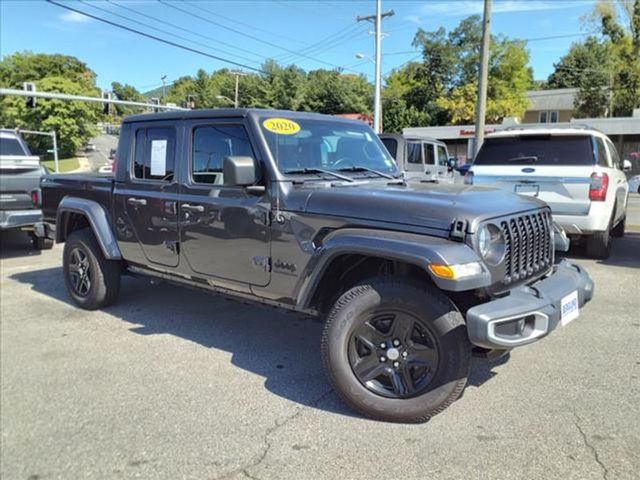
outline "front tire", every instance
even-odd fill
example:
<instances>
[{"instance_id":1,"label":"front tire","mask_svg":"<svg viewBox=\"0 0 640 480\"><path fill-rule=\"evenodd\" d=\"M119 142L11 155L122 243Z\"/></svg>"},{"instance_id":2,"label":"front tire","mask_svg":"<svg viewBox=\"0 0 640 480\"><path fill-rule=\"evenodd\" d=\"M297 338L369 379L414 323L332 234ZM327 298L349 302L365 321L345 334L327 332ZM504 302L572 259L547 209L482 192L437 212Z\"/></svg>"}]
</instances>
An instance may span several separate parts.
<instances>
[{"instance_id":1,"label":"front tire","mask_svg":"<svg viewBox=\"0 0 640 480\"><path fill-rule=\"evenodd\" d=\"M66 239L63 255L63 269L65 283L72 299L79 307L89 310L95 310L112 304L118 295L120 284L120 265L118 261L106 260L91 230L87 228L72 232Z\"/></svg>"},{"instance_id":2,"label":"front tire","mask_svg":"<svg viewBox=\"0 0 640 480\"><path fill-rule=\"evenodd\" d=\"M347 405L359 413L378 420L412 423L424 422L445 409L460 396L466 384L470 368L471 350L464 319L453 303L443 294L433 287L405 280L377 278L357 285L346 292L336 301L329 314L324 330L321 349L324 365L332 386Z\"/></svg>"}]
</instances>

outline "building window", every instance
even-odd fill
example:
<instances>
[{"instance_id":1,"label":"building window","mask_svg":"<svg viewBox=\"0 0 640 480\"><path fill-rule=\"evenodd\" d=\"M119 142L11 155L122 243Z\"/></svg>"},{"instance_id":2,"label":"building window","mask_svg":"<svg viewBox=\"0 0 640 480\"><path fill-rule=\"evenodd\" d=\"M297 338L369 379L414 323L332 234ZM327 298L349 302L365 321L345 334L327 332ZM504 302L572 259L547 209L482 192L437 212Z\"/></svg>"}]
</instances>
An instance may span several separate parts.
<instances>
[{"instance_id":1,"label":"building window","mask_svg":"<svg viewBox=\"0 0 640 480\"><path fill-rule=\"evenodd\" d=\"M559 112L557 111L540 111L539 114L539 123L558 123L559 116Z\"/></svg>"}]
</instances>

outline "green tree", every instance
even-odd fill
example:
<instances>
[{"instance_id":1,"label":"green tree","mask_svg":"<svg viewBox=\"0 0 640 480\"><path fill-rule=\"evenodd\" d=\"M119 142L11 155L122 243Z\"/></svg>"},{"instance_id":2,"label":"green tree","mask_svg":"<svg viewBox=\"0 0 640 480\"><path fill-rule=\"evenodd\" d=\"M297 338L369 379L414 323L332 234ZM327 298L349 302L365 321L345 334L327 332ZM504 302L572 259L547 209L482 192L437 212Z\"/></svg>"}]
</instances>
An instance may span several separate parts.
<instances>
[{"instance_id":1,"label":"green tree","mask_svg":"<svg viewBox=\"0 0 640 480\"><path fill-rule=\"evenodd\" d=\"M145 103L147 99L134 87L128 84L122 84L118 82L112 82L111 89L116 99L121 100ZM115 105L115 112L120 116L129 115L140 111L140 108L121 105Z\"/></svg>"},{"instance_id":2,"label":"green tree","mask_svg":"<svg viewBox=\"0 0 640 480\"><path fill-rule=\"evenodd\" d=\"M413 44L423 50L423 60L421 65L411 66L405 71L400 72L406 85L411 85L403 97L409 107L413 106L426 115L430 124L455 123L453 124L470 123L474 121L477 96L478 67L480 62L481 18L476 15L465 19L453 30L447 34L443 27L434 32L417 31ZM506 116L522 116L528 105L526 93L533 82L528 53L523 42L513 41L501 36L491 38L486 122L498 122Z\"/></svg>"},{"instance_id":3,"label":"green tree","mask_svg":"<svg viewBox=\"0 0 640 480\"><path fill-rule=\"evenodd\" d=\"M46 99L37 99L36 109L27 108L23 98L7 96L0 99L0 125L11 128L19 127L26 129L56 132L61 156L72 156L86 141L97 133L96 123L101 117L100 105L93 103ZM7 56L0 61L0 85L11 88L22 88L22 82L29 81L36 83L36 90L88 96L99 96L100 92L95 85L95 73L79 60L73 57L58 55L37 54L26 52ZM35 153L42 155L46 154L46 150L51 148L50 140L45 137L34 137L29 139L30 145Z\"/></svg>"},{"instance_id":4,"label":"green tree","mask_svg":"<svg viewBox=\"0 0 640 480\"><path fill-rule=\"evenodd\" d=\"M329 114L352 113L370 113L372 102L372 86L366 80L365 76L345 75L335 70L325 70L321 69L313 71L308 74L305 96L299 107L303 110Z\"/></svg>"}]
</instances>

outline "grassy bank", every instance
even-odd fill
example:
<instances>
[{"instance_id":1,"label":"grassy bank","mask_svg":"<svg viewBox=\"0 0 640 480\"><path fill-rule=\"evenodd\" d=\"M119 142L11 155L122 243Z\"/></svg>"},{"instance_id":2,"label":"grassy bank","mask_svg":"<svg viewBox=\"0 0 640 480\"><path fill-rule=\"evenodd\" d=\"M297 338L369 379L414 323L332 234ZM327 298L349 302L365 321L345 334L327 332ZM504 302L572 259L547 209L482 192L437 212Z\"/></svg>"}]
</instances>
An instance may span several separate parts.
<instances>
[{"instance_id":1,"label":"grassy bank","mask_svg":"<svg viewBox=\"0 0 640 480\"><path fill-rule=\"evenodd\" d=\"M77 157L70 157L72 158L60 159L59 162L59 172L62 173L72 171L77 169L81 166ZM45 166L52 172L55 172L55 164L54 160L47 160L40 162Z\"/></svg>"}]
</instances>

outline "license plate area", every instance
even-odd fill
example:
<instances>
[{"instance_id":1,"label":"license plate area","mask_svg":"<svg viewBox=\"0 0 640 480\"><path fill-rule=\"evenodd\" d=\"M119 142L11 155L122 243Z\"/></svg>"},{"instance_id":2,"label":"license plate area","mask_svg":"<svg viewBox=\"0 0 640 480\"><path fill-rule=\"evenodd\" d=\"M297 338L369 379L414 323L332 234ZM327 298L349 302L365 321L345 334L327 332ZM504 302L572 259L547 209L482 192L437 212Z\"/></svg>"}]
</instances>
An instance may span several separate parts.
<instances>
[{"instance_id":1,"label":"license plate area","mask_svg":"<svg viewBox=\"0 0 640 480\"><path fill-rule=\"evenodd\" d=\"M568 295L562 298L561 303L561 317L560 322L562 326L566 325L577 318L578 318L579 314L579 309L578 296L577 291L573 291Z\"/></svg>"}]
</instances>

